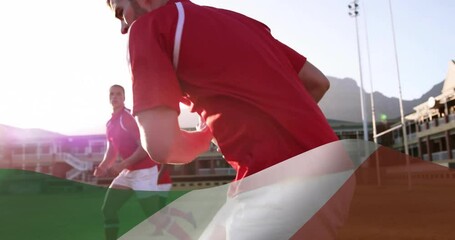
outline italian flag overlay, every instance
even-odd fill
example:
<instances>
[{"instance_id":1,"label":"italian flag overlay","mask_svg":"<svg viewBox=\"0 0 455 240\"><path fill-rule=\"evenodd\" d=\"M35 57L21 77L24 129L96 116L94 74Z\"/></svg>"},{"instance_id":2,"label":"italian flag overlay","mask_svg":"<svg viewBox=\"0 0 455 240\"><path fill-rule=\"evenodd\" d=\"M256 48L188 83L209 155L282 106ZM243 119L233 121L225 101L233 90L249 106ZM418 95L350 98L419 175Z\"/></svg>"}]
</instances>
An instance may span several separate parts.
<instances>
[{"instance_id":1,"label":"italian flag overlay","mask_svg":"<svg viewBox=\"0 0 455 240\"><path fill-rule=\"evenodd\" d=\"M455 210L455 172L445 167L405 155L389 148L359 140L340 140L320 147L294 157L243 180L217 187L191 191L149 192L136 192L117 190L116 196L130 196L118 213L120 239L211 239L265 239L455 239L453 221ZM39 173L12 169L0 169L0 240L31 239L55 240L68 239L104 239L105 224L102 209L107 188L75 182ZM144 195L154 203L146 214L139 203Z\"/></svg>"}]
</instances>

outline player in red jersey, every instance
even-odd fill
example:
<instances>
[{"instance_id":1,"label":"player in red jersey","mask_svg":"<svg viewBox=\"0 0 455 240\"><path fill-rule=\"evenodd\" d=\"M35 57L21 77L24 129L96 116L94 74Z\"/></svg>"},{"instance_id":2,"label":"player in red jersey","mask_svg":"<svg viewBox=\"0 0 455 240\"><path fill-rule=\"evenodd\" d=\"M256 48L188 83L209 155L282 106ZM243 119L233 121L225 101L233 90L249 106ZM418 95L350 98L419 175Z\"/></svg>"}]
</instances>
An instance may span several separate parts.
<instances>
[{"instance_id":1,"label":"player in red jersey","mask_svg":"<svg viewBox=\"0 0 455 240\"><path fill-rule=\"evenodd\" d=\"M145 193L158 190L157 183L158 171L156 162L152 161L145 150L141 147L140 143L139 130L135 121L128 109L124 107L125 95L124 88L119 85L114 85L110 87L110 100L113 110L112 116L106 125L107 149L102 161L96 169L94 175L98 177L109 175L118 175L112 182L106 194L102 209L105 221L105 235L107 240L113 239L117 239L119 221L117 213L120 208L133 194L132 190L141 192L138 196L142 207L147 214L151 214L157 206L157 199L150 194ZM121 161L116 161L120 155Z\"/></svg>"},{"instance_id":2,"label":"player in red jersey","mask_svg":"<svg viewBox=\"0 0 455 240\"><path fill-rule=\"evenodd\" d=\"M159 175L158 164L152 160L144 149L140 146L140 139L139 130L136 122L128 110L124 107L125 96L125 92L123 87L119 85L113 85L110 89L110 101L113 108L113 113L111 118L106 125L107 149L104 157L102 161L96 169L94 175L98 177L108 175L117 175L110 185L104 201L102 209L105 221L105 234L106 240L117 239L119 223L117 212L133 193L132 189L135 191L145 215L149 216L164 206L164 199L156 192L161 191L158 185L158 177ZM155 225L156 231L161 235L163 231L167 231L177 239L188 239L188 237L181 227L167 219L162 219L151 223ZM122 161L116 162L119 155ZM162 182L166 180L165 178L160 178ZM169 174L167 173L168 180L170 180ZM161 176L166 177L166 172L163 173L165 174Z\"/></svg>"},{"instance_id":3,"label":"player in red jersey","mask_svg":"<svg viewBox=\"0 0 455 240\"><path fill-rule=\"evenodd\" d=\"M139 122L143 146L155 161L166 164L182 164L189 163L209 148L210 141L214 139L226 160L237 171L236 180L240 180L307 151L338 140L317 104L329 87L329 80L303 56L274 38L266 25L236 12L193 4L187 0L107 0L108 4L121 22L121 33L129 33L128 53L133 85L133 113ZM207 126L190 133L179 128L178 119L180 102L188 103L192 112L196 112L204 119Z\"/></svg>"},{"instance_id":4,"label":"player in red jersey","mask_svg":"<svg viewBox=\"0 0 455 240\"><path fill-rule=\"evenodd\" d=\"M337 138L317 104L329 87L329 80L304 57L275 39L264 24L235 12L196 5L187 0L179 1L108 0L110 6L121 21L122 33L129 32L129 57L133 83L133 95L134 101L133 114L137 116L148 152L156 162L178 164L187 163L206 150L213 135L226 159L236 170L238 180L303 152L333 141ZM177 117L180 112L179 104L183 96L190 101L191 109L205 119L208 127L202 131L187 132L179 128Z\"/></svg>"}]
</instances>

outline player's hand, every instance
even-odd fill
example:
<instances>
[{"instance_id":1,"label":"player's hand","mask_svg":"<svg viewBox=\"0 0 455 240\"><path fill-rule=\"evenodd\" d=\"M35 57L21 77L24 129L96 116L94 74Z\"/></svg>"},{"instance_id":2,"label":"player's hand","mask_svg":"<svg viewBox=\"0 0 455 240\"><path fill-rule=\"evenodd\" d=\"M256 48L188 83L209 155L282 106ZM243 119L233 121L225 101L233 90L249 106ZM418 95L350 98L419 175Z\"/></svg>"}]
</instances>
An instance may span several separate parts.
<instances>
[{"instance_id":1,"label":"player's hand","mask_svg":"<svg viewBox=\"0 0 455 240\"><path fill-rule=\"evenodd\" d=\"M125 165L124 167L123 162L118 162L120 163L116 163L111 166L108 170L109 174L114 175L118 175L124 168L125 170Z\"/></svg>"},{"instance_id":2,"label":"player's hand","mask_svg":"<svg viewBox=\"0 0 455 240\"><path fill-rule=\"evenodd\" d=\"M107 175L107 173L106 169L100 166L98 166L97 168L96 166L94 173L92 174L96 177L102 177Z\"/></svg>"}]
</instances>

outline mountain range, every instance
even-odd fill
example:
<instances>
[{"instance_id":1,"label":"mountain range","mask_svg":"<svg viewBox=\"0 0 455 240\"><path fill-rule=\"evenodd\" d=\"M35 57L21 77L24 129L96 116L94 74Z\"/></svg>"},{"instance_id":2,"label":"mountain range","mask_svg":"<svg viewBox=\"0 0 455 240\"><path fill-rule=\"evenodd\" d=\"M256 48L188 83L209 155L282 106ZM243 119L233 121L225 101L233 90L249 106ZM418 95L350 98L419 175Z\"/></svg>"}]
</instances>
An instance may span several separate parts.
<instances>
[{"instance_id":1,"label":"mountain range","mask_svg":"<svg viewBox=\"0 0 455 240\"><path fill-rule=\"evenodd\" d=\"M319 105L327 119L355 122L362 122L360 98L360 89L355 80L348 78L343 79L332 77L328 77L331 85L329 90L319 103ZM380 120L381 115L386 115L388 120L394 119L398 119L400 116L399 99L396 97L388 97L379 92L374 92L373 95L374 101L375 115L376 121ZM411 100L403 100L403 110L405 115L415 112L412 108L427 101L429 97L434 97L440 95L443 87L444 81L442 81L435 85L427 92L417 99ZM366 114L367 121L370 122L372 118L370 95L371 94L364 91L365 96Z\"/></svg>"},{"instance_id":2,"label":"mountain range","mask_svg":"<svg viewBox=\"0 0 455 240\"><path fill-rule=\"evenodd\" d=\"M64 137L64 135L50 131L34 128L26 129L0 124L0 143L4 143L6 141L11 141L29 139L40 139L57 138Z\"/></svg>"}]
</instances>

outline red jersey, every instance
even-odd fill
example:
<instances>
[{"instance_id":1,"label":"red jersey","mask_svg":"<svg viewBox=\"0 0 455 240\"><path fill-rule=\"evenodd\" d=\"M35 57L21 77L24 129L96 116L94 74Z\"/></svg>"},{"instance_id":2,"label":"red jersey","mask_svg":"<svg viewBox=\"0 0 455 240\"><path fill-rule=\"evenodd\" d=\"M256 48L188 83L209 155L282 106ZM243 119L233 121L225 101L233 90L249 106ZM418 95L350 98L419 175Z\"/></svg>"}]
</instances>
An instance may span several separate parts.
<instances>
[{"instance_id":1,"label":"red jersey","mask_svg":"<svg viewBox=\"0 0 455 240\"><path fill-rule=\"evenodd\" d=\"M133 113L161 106L169 107L179 112L179 102L183 96L192 101L191 110L200 114L205 118L225 158L237 172L236 179L240 179L306 151L338 139L321 111L298 78L298 74L307 59L280 42L272 36L267 26L255 20L231 11L197 5L185 0L181 1L184 12L184 20L181 38L178 45L178 62L173 64L175 57L174 49L179 15L175 2L171 0L167 4L137 19L130 28L129 43L129 58L132 75L134 102Z\"/></svg>"},{"instance_id":2,"label":"red jersey","mask_svg":"<svg viewBox=\"0 0 455 240\"><path fill-rule=\"evenodd\" d=\"M110 120L106 123L107 133L107 139L117 151L121 158L125 159L132 155L136 150L139 146L138 143L140 138L139 131L138 127L133 117L127 109L123 109L123 110L113 114ZM153 167L157 164L147 155L147 157L126 168L130 170L135 170Z\"/></svg>"},{"instance_id":3,"label":"red jersey","mask_svg":"<svg viewBox=\"0 0 455 240\"><path fill-rule=\"evenodd\" d=\"M172 183L172 180L170 174L169 168L173 166L168 166L163 170L162 171L158 180L158 184L167 184ZM160 171L163 165L159 164L158 167L158 171Z\"/></svg>"}]
</instances>

